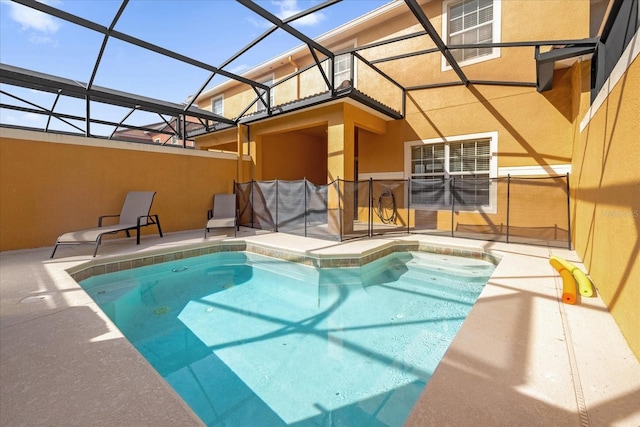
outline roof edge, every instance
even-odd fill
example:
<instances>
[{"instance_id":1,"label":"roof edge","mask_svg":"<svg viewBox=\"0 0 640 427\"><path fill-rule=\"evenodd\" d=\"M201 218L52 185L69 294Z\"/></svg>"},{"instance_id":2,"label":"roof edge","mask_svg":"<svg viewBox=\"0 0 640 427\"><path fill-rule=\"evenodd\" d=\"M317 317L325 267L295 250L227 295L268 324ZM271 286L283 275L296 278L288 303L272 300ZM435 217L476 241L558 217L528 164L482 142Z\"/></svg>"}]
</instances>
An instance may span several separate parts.
<instances>
[{"instance_id":1,"label":"roof edge","mask_svg":"<svg viewBox=\"0 0 640 427\"><path fill-rule=\"evenodd\" d=\"M345 23L313 39L317 42L321 43L329 41L353 28L363 25L369 21L384 15L396 12L405 5L404 0L392 0L392 1L375 9L368 13ZM268 72L267 67L271 64L286 60L290 57L307 49L306 45L301 44L253 67L241 74L242 77L251 78L248 76L259 75ZM228 87L238 83L235 80L229 79L201 93L196 99L196 103L203 98L207 98L220 92Z\"/></svg>"}]
</instances>

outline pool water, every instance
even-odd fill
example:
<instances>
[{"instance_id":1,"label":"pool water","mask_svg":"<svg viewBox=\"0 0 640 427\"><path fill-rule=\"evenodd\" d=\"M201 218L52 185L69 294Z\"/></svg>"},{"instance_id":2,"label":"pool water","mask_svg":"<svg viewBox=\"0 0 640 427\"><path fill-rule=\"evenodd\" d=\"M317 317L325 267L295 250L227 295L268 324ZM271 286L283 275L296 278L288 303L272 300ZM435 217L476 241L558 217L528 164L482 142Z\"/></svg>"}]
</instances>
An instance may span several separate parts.
<instances>
[{"instance_id":1,"label":"pool water","mask_svg":"<svg viewBox=\"0 0 640 427\"><path fill-rule=\"evenodd\" d=\"M92 277L80 283L135 347L180 395L208 426L398 426L402 425L494 269L494 265L484 261L418 252L397 252L359 268L319 269L245 252L225 252Z\"/></svg>"}]
</instances>

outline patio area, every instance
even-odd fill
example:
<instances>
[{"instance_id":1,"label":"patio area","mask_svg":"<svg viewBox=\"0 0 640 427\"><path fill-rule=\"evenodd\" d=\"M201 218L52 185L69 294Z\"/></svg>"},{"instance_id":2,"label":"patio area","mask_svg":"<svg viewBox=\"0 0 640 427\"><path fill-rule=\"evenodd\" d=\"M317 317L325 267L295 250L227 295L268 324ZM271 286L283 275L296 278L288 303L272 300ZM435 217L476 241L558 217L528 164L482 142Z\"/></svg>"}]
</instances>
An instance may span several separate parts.
<instances>
[{"instance_id":1,"label":"patio area","mask_svg":"<svg viewBox=\"0 0 640 427\"><path fill-rule=\"evenodd\" d=\"M135 425L176 426L201 425L200 420L133 347L68 273L89 262L114 262L134 257L202 251L222 239L269 251L283 251L320 259L344 256L364 256L398 241L419 242L433 247L488 252L502 259L408 418L406 425L515 425L640 426L640 366L600 298L582 298L573 306L561 303L562 281L547 261L552 253L581 265L573 251L544 247L404 234L339 243L241 228L236 240L213 235L205 241L200 230L165 234L164 238L144 236L139 247L133 239L106 240L93 260L91 246L64 247L50 260L51 247L0 253L1 272L0 299L0 424L4 426L25 425Z\"/></svg>"}]
</instances>

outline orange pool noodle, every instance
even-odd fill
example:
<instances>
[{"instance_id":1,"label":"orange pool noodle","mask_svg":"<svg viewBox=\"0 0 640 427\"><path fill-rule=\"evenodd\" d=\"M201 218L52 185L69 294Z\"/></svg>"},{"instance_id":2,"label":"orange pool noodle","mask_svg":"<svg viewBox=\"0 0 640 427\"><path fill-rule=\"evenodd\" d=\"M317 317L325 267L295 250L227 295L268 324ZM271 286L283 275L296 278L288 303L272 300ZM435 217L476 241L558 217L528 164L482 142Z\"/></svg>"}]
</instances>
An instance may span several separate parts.
<instances>
[{"instance_id":1,"label":"orange pool noodle","mask_svg":"<svg viewBox=\"0 0 640 427\"><path fill-rule=\"evenodd\" d=\"M556 261L572 274L578 286L581 295L587 297L592 297L594 293L593 291L593 287L590 280L582 270L577 267L573 264L563 259L556 256L552 256L551 259Z\"/></svg>"},{"instance_id":2,"label":"orange pool noodle","mask_svg":"<svg viewBox=\"0 0 640 427\"><path fill-rule=\"evenodd\" d=\"M549 261L552 266L558 271L562 279L563 283L562 302L569 304L575 304L577 298L576 289L576 284L573 276L557 259L551 258Z\"/></svg>"}]
</instances>

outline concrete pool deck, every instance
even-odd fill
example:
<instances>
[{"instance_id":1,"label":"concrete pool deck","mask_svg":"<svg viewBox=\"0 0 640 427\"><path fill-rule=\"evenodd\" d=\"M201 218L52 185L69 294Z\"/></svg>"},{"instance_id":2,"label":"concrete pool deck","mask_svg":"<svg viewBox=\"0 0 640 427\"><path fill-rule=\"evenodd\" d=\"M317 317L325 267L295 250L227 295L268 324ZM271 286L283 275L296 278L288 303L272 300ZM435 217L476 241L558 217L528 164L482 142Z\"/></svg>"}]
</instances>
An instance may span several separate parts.
<instances>
[{"instance_id":1,"label":"concrete pool deck","mask_svg":"<svg viewBox=\"0 0 640 427\"><path fill-rule=\"evenodd\" d=\"M499 425L640 426L640 366L599 296L579 299L575 306L560 302L562 282L547 261L552 253L581 265L573 251L559 249L421 235L398 235L340 243L273 233L257 234L252 230L241 230L236 240L264 247L323 257L367 253L393 241L419 241L424 244L472 251L483 250L503 258L410 414L406 425ZM131 345L66 271L77 271L82 264L173 252L182 248L200 249L220 240L214 235L204 242L201 229L189 232L169 233L163 238L144 236L139 247L132 238L105 241L94 260L91 245L58 248L55 259L49 259L52 247L0 253L0 426L36 425L201 426L200 420Z\"/></svg>"}]
</instances>

